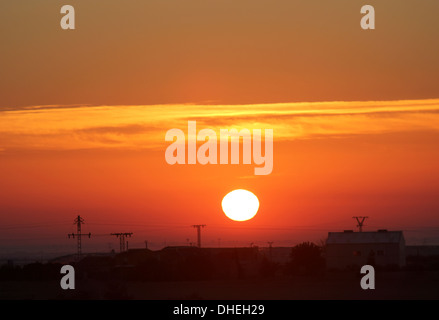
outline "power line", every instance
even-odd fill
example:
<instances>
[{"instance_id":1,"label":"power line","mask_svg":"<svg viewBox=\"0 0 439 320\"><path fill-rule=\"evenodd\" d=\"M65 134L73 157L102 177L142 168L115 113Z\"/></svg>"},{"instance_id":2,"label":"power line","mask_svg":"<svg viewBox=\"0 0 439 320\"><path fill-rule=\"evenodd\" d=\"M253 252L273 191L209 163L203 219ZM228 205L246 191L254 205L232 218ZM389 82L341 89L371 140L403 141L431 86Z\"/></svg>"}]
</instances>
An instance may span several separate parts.
<instances>
[{"instance_id":1,"label":"power line","mask_svg":"<svg viewBox=\"0 0 439 320\"><path fill-rule=\"evenodd\" d=\"M81 257L82 253L82 250L81 245L82 247L81 241L81 237L84 235L89 237L90 238L91 237L91 233L86 234L82 234L81 231L81 226L84 222L84 219L82 218L78 215L74 222L77 226L77 232L76 234L74 233L68 234L69 239L70 237L75 238L75 235L77 238L77 260L79 261Z\"/></svg>"},{"instance_id":2,"label":"power line","mask_svg":"<svg viewBox=\"0 0 439 320\"><path fill-rule=\"evenodd\" d=\"M355 216L352 218L356 219L357 223L358 223L357 227L359 228L359 232L362 232L362 229L365 219L369 218L366 216Z\"/></svg>"},{"instance_id":3,"label":"power line","mask_svg":"<svg viewBox=\"0 0 439 320\"><path fill-rule=\"evenodd\" d=\"M128 241L125 241L126 236L127 237L132 237L130 236L134 233L111 233L111 235L115 236L119 238L120 238L120 252L124 252L124 251L128 250Z\"/></svg>"}]
</instances>

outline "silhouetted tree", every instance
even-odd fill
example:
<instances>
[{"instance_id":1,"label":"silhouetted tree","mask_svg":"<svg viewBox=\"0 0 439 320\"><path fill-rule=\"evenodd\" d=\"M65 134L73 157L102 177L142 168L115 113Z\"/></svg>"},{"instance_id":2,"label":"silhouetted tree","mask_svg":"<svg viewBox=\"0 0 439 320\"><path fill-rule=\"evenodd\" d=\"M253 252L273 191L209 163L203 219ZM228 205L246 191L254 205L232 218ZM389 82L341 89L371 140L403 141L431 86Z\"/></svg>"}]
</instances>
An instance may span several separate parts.
<instances>
[{"instance_id":1,"label":"silhouetted tree","mask_svg":"<svg viewBox=\"0 0 439 320\"><path fill-rule=\"evenodd\" d=\"M292 248L290 257L291 259L289 264L291 273L298 275L315 275L322 271L325 265L321 247L309 242L304 242L299 244Z\"/></svg>"}]
</instances>

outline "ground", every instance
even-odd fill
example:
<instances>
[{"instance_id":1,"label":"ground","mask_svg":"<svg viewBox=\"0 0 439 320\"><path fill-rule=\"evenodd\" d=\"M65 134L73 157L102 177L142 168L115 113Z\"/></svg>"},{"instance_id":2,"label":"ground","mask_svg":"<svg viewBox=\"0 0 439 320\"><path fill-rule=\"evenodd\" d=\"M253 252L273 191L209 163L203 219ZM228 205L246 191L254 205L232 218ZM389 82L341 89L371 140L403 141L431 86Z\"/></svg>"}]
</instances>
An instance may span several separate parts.
<instances>
[{"instance_id":1,"label":"ground","mask_svg":"<svg viewBox=\"0 0 439 320\"><path fill-rule=\"evenodd\" d=\"M107 282L92 280L83 280L76 282L76 290L61 290L59 280L47 281L6 281L0 282L0 300L13 299L98 299L176 300L200 300L290 300L341 299L345 300L358 299L392 300L411 299L439 299L439 271L410 272L400 271L377 274L375 290L362 290L360 284L361 276L352 272L327 273L317 278L284 276L265 279L251 279L202 281L154 282L143 282L121 281Z\"/></svg>"}]
</instances>

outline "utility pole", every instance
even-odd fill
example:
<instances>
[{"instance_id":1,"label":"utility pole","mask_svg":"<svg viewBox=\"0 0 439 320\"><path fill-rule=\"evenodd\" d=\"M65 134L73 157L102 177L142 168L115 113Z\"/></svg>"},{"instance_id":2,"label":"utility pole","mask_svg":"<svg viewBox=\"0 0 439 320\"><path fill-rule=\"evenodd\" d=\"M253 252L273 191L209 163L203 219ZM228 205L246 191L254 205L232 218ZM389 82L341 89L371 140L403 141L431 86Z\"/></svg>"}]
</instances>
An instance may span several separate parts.
<instances>
[{"instance_id":1,"label":"utility pole","mask_svg":"<svg viewBox=\"0 0 439 320\"><path fill-rule=\"evenodd\" d=\"M70 237L75 238L75 235L77 238L77 261L79 261L81 257L82 253L82 249L81 247L82 245L81 240L81 236L88 236L89 238L91 237L91 233L86 234L82 234L81 231L81 224L83 224L85 220L78 215L74 222L77 226L77 232L76 234L74 233L68 234L69 239Z\"/></svg>"},{"instance_id":2,"label":"utility pole","mask_svg":"<svg viewBox=\"0 0 439 320\"><path fill-rule=\"evenodd\" d=\"M130 236L134 233L111 233L111 235L113 235L119 238L120 238L120 252L125 252L123 251L128 250L128 242L126 241L125 240L126 237L132 237Z\"/></svg>"},{"instance_id":3,"label":"utility pole","mask_svg":"<svg viewBox=\"0 0 439 320\"><path fill-rule=\"evenodd\" d=\"M365 219L369 218L366 216L355 216L352 218L356 219L357 223L358 223L357 227L359 228L359 232L362 232L362 228L364 224Z\"/></svg>"},{"instance_id":4,"label":"utility pole","mask_svg":"<svg viewBox=\"0 0 439 320\"><path fill-rule=\"evenodd\" d=\"M203 228L207 225L194 225L191 227L197 228L197 235L198 243L198 247L201 248L201 228Z\"/></svg>"}]
</instances>

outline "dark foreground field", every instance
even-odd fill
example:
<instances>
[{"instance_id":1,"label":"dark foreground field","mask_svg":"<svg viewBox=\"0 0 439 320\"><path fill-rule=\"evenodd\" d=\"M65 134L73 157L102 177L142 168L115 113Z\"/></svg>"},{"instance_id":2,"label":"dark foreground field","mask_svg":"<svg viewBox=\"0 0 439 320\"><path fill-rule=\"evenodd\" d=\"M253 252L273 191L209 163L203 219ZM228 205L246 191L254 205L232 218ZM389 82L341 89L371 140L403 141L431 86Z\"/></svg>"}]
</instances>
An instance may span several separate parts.
<instances>
[{"instance_id":1,"label":"dark foreground field","mask_svg":"<svg viewBox=\"0 0 439 320\"><path fill-rule=\"evenodd\" d=\"M13 299L118 299L165 300L169 299L200 300L280 300L345 299L349 300L356 299L439 299L439 271L410 272L404 271L376 273L376 290L363 290L360 286L360 275L350 272L329 272L317 278L303 276L299 277L286 276L263 279L250 279L203 281L143 282L127 281L101 281L84 279L77 281L75 290L61 290L59 280L47 281L0 281L0 299L4 300Z\"/></svg>"}]
</instances>

